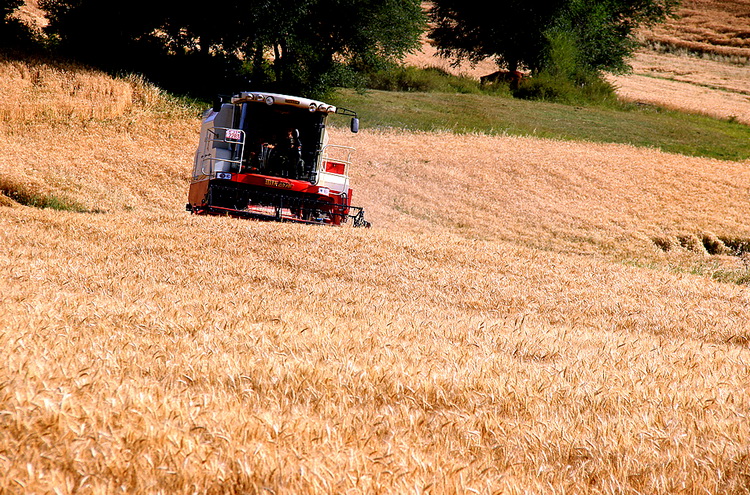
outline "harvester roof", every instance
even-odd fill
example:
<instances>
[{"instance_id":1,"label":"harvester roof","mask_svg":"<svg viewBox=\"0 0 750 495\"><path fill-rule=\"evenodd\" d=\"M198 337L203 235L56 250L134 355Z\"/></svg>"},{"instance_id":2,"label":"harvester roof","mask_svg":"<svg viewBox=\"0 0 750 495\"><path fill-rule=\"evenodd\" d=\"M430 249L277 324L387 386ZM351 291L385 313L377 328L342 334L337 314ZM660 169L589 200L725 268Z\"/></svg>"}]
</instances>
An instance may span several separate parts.
<instances>
[{"instance_id":1,"label":"harvester roof","mask_svg":"<svg viewBox=\"0 0 750 495\"><path fill-rule=\"evenodd\" d=\"M232 97L231 102L234 103L259 102L265 102L268 106L277 105L284 105L307 109L311 112L324 112L329 114L336 113L337 109L336 107L320 101L294 96L273 93L259 92L242 92Z\"/></svg>"}]
</instances>

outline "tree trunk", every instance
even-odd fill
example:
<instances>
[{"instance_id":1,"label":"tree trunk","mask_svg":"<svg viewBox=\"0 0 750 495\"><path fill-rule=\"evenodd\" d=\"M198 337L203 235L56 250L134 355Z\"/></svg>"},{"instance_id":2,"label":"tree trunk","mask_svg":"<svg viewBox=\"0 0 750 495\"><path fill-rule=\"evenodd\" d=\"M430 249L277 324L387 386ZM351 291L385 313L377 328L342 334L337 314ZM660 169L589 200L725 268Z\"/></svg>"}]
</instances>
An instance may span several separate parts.
<instances>
[{"instance_id":1,"label":"tree trunk","mask_svg":"<svg viewBox=\"0 0 750 495\"><path fill-rule=\"evenodd\" d=\"M282 77L282 64L283 62L280 51L280 47L278 43L274 43L273 47L274 49L274 62L273 66L277 85L281 81Z\"/></svg>"}]
</instances>

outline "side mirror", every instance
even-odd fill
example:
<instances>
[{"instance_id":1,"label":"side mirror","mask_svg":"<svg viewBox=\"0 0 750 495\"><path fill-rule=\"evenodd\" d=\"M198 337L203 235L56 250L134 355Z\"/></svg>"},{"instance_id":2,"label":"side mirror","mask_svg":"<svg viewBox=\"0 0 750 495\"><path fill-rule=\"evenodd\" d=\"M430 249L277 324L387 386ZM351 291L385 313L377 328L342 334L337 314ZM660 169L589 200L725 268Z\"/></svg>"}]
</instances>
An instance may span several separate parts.
<instances>
[{"instance_id":1,"label":"side mirror","mask_svg":"<svg viewBox=\"0 0 750 495\"><path fill-rule=\"evenodd\" d=\"M221 96L218 96L214 98L213 103L213 108L212 108L214 112L218 112L221 110L223 101L222 100Z\"/></svg>"},{"instance_id":2,"label":"side mirror","mask_svg":"<svg viewBox=\"0 0 750 495\"><path fill-rule=\"evenodd\" d=\"M353 133L358 133L359 129L359 119L355 117L356 118L352 118L351 122L351 126L350 126L352 134Z\"/></svg>"}]
</instances>

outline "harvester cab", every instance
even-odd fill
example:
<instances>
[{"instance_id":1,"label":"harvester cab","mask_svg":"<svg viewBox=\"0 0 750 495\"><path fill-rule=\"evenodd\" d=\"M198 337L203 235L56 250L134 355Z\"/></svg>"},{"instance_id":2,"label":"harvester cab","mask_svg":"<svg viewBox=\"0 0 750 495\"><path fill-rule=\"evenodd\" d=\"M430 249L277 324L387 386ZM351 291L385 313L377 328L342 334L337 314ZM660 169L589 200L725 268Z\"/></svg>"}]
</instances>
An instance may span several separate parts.
<instances>
[{"instance_id":1,"label":"harvester cab","mask_svg":"<svg viewBox=\"0 0 750 495\"><path fill-rule=\"evenodd\" d=\"M349 168L354 148L330 144L326 124L330 114L340 114L351 117L350 130L358 133L359 123L355 112L314 100L272 93L242 92L225 101L219 100L204 116L201 127L199 147L196 151L187 209L196 214L228 215L245 218L334 225L344 224L351 218L355 227L370 227L364 217L364 208L351 205L352 190L349 183Z\"/></svg>"}]
</instances>

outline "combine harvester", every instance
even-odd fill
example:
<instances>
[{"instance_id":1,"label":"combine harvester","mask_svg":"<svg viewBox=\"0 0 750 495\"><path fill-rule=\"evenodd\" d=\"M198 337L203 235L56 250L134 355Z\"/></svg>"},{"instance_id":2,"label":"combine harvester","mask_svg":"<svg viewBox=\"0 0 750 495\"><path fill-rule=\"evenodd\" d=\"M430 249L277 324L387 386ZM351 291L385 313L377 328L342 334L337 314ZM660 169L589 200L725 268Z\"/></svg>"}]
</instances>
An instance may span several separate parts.
<instances>
[{"instance_id":1,"label":"combine harvester","mask_svg":"<svg viewBox=\"0 0 750 495\"><path fill-rule=\"evenodd\" d=\"M355 112L310 99L264 92L242 92L225 101L220 100L204 115L186 209L196 214L225 215L263 220L288 221L314 224L341 225L352 219L354 227L369 227L362 207L352 206L348 172L354 148L329 144L326 124L328 116L333 113L351 116L351 132L358 132L359 122Z\"/></svg>"}]
</instances>

